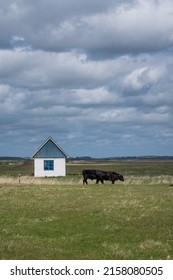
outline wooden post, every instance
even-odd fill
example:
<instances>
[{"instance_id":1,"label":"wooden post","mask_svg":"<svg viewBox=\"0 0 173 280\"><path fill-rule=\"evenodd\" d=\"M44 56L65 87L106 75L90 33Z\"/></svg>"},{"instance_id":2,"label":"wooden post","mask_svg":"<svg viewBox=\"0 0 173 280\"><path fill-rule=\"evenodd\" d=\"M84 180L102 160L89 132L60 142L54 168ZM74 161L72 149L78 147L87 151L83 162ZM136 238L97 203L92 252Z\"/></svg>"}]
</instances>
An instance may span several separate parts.
<instances>
[{"instance_id":1,"label":"wooden post","mask_svg":"<svg viewBox=\"0 0 173 280\"><path fill-rule=\"evenodd\" d=\"M20 181L21 175L20 173L18 176L18 181L19 185L20 183L21 179Z\"/></svg>"}]
</instances>

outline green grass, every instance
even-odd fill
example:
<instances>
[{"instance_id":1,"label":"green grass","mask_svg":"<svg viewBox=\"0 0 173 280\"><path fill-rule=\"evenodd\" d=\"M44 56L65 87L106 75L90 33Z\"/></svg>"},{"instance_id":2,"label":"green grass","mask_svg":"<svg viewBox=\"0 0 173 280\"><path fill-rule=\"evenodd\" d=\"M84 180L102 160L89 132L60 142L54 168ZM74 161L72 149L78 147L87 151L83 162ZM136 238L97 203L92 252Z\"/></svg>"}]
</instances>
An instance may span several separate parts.
<instances>
[{"instance_id":1,"label":"green grass","mask_svg":"<svg viewBox=\"0 0 173 280\"><path fill-rule=\"evenodd\" d=\"M31 175L34 171L34 161L32 160L23 160L25 161L19 160L21 161L0 161L0 176L18 176L20 174L24 176L24 175L28 175L31 176Z\"/></svg>"},{"instance_id":2,"label":"green grass","mask_svg":"<svg viewBox=\"0 0 173 280\"><path fill-rule=\"evenodd\" d=\"M72 175L72 176L76 175L81 176L83 168L90 169L100 169L104 170L115 171L126 176L152 176L169 175L173 175L173 161L169 161L165 160L160 161L142 160L143 161L135 160L129 161L109 161L83 162L79 162L75 163L71 162L67 163L67 175ZM0 161L0 176L12 176L16 177L20 174L23 176L31 176L34 171L34 164L33 160L25 160L21 161L12 161L14 162L6 161Z\"/></svg>"},{"instance_id":3,"label":"green grass","mask_svg":"<svg viewBox=\"0 0 173 280\"><path fill-rule=\"evenodd\" d=\"M31 175L33 171L33 160L28 161L0 162L0 259L77 259L81 260L86 259L173 259L173 166L172 161L128 161L67 163L67 177L51 178L35 178ZM108 170L113 170L124 175L126 182L119 182L113 185L109 182L97 185L93 181L89 181L89 185L83 187L81 172L85 168ZM21 173L20 184L18 177Z\"/></svg>"},{"instance_id":4,"label":"green grass","mask_svg":"<svg viewBox=\"0 0 173 280\"><path fill-rule=\"evenodd\" d=\"M48 185L33 185L1 184L0 193L0 259L77 259L81 260L86 259L173 259L173 187L166 184L125 184L121 182L114 186L109 183L102 185L89 184L87 187L80 184L68 184L67 181L63 184Z\"/></svg>"},{"instance_id":5,"label":"green grass","mask_svg":"<svg viewBox=\"0 0 173 280\"><path fill-rule=\"evenodd\" d=\"M132 175L135 176L152 176L169 175L173 175L173 161L165 161L167 160L159 161L145 161L134 160L130 161L119 161L97 162L92 162L94 163L89 162L72 164L67 164L67 174L73 174L71 175L81 174L84 168L89 169L100 169L110 171L115 171L126 176Z\"/></svg>"}]
</instances>

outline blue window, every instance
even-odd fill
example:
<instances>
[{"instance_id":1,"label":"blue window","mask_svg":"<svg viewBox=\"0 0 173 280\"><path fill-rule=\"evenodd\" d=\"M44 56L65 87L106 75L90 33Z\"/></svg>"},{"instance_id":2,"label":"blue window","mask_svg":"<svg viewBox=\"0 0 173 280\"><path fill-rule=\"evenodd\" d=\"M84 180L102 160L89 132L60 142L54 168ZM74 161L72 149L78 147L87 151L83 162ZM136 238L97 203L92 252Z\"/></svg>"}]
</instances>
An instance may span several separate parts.
<instances>
[{"instance_id":1,"label":"blue window","mask_svg":"<svg viewBox=\"0 0 173 280\"><path fill-rule=\"evenodd\" d=\"M44 170L54 170L54 160L44 160Z\"/></svg>"}]
</instances>

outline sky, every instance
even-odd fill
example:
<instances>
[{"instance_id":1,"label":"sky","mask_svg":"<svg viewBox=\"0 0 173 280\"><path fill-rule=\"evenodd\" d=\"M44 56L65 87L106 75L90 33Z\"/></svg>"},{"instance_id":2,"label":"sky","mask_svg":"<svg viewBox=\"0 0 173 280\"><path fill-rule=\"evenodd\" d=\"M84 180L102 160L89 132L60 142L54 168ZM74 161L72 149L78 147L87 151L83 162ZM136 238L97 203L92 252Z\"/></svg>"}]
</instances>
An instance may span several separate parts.
<instances>
[{"instance_id":1,"label":"sky","mask_svg":"<svg viewBox=\"0 0 173 280\"><path fill-rule=\"evenodd\" d=\"M70 157L84 156L99 157L161 155L173 156L173 22L173 0L71 0L0 0L0 156L32 156L44 141L50 136L57 142Z\"/></svg>"}]
</instances>

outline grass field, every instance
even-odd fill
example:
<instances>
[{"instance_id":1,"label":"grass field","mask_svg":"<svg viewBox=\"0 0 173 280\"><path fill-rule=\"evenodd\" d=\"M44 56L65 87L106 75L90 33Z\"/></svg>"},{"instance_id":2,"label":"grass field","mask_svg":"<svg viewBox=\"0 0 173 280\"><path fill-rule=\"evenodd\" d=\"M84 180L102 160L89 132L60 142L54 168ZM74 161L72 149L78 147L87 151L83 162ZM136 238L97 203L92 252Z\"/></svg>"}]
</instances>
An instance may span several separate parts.
<instances>
[{"instance_id":1,"label":"grass field","mask_svg":"<svg viewBox=\"0 0 173 280\"><path fill-rule=\"evenodd\" d=\"M84 168L93 169L100 169L112 171L115 171L122 174L126 176L132 175L133 176L148 176L173 175L173 161L165 161L167 160L159 161L143 161L133 160L131 161L110 161L104 162L100 161L92 162L71 162L67 163L67 175L77 175L81 176L82 171ZM16 177L20 174L23 176L31 176L34 170L34 165L33 160L28 160L24 161L15 161L11 162L7 161L0 161L0 176L12 176Z\"/></svg>"},{"instance_id":2,"label":"grass field","mask_svg":"<svg viewBox=\"0 0 173 280\"><path fill-rule=\"evenodd\" d=\"M129 162L124 162L85 164L68 163L67 168L68 175L64 178L48 178L38 179L31 176L33 162L12 163L6 162L0 163L1 170L0 187L0 259L101 259L173 259L173 166L172 162ZM125 175L125 182L119 182L113 185L108 182L103 185L97 185L90 181L88 186L82 186L81 170L85 167L114 170ZM19 185L18 174L22 174Z\"/></svg>"}]
</instances>

